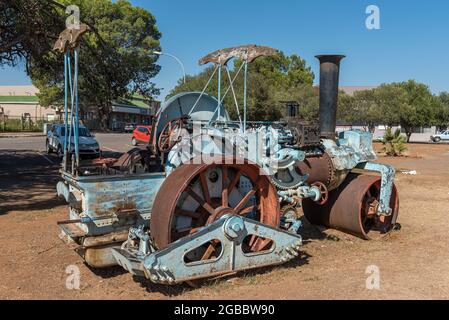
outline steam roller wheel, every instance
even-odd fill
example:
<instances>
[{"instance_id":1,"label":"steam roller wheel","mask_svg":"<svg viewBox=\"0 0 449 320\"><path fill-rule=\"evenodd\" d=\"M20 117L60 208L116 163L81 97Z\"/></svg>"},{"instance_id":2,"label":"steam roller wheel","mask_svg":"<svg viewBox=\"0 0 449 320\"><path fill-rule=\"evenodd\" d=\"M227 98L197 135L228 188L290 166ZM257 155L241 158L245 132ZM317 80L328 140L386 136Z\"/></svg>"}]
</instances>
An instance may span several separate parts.
<instances>
[{"instance_id":1,"label":"steam roller wheel","mask_svg":"<svg viewBox=\"0 0 449 320\"><path fill-rule=\"evenodd\" d=\"M260 175L259 166L249 162L237 161L233 158L225 157L215 158L207 164L183 164L170 174L163 183L154 201L150 227L152 237L159 249L163 249L173 242L197 231L201 228L210 224L226 214L240 215L277 228L280 222L280 210L276 190L266 175ZM218 257L220 249L218 241L211 241L189 257L190 261L206 260ZM249 235L243 244L250 253L269 249L271 240Z\"/></svg>"},{"instance_id":2,"label":"steam roller wheel","mask_svg":"<svg viewBox=\"0 0 449 320\"><path fill-rule=\"evenodd\" d=\"M399 209L399 200L396 187L394 185L390 203L392 210L392 214L388 217L378 216L376 212L379 202L381 181L380 177L365 175L350 174L340 186L329 194L329 198L326 204L320 205L308 199L303 199L303 210L306 217L312 224L319 225L339 230L359 237L368 240L376 240L380 239L390 232L396 223Z\"/></svg>"}]
</instances>

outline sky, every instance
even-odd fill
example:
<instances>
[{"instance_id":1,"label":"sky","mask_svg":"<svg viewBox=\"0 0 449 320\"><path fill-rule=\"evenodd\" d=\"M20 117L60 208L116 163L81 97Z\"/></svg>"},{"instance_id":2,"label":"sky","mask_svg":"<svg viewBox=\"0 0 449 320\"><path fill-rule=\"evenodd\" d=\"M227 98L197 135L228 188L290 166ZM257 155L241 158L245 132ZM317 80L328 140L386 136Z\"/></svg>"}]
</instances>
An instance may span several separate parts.
<instances>
[{"instance_id":1,"label":"sky","mask_svg":"<svg viewBox=\"0 0 449 320\"><path fill-rule=\"evenodd\" d=\"M198 74L204 67L197 66L199 58L217 49L245 44L267 45L278 49L287 54L299 54L313 70L318 81L319 62L313 57L318 54L343 54L347 57L342 61L340 86L374 86L385 83L412 79L427 84L434 93L449 91L449 43L448 39L449 23L449 1L445 0L338 0L228 0L224 1L208 0L130 0L133 4L149 10L157 19L157 25L162 34L161 45L162 51L176 56L183 62L187 74ZM157 86L162 88L161 99L175 86L182 73L180 65L174 59L163 55L158 62L163 68L154 80ZM0 85L18 85L31 84L21 66L14 68L0 69ZM380 29L368 29L365 22L368 17L366 10L369 5L376 5L379 9Z\"/></svg>"}]
</instances>

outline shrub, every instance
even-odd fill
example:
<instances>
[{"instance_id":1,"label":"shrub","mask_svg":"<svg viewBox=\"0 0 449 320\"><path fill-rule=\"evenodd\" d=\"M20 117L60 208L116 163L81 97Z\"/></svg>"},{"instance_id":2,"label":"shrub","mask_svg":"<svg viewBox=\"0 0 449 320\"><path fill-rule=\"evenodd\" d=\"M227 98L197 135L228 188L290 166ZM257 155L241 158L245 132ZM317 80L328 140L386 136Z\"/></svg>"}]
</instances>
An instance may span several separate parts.
<instances>
[{"instance_id":1,"label":"shrub","mask_svg":"<svg viewBox=\"0 0 449 320\"><path fill-rule=\"evenodd\" d=\"M401 131L400 129L396 129L396 130L393 134L391 128L388 128L382 140L383 146L384 144L383 151L389 156L402 156L403 154L407 149L405 145L406 141L405 137L401 135Z\"/></svg>"}]
</instances>

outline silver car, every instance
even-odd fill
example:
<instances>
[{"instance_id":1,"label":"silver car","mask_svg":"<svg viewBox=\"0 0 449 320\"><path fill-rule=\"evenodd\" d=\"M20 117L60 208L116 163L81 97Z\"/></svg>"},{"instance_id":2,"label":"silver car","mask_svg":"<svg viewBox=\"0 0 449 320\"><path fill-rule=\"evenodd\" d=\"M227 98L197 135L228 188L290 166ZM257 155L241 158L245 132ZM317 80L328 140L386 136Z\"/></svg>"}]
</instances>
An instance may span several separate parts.
<instances>
[{"instance_id":1,"label":"silver car","mask_svg":"<svg viewBox=\"0 0 449 320\"><path fill-rule=\"evenodd\" d=\"M63 158L63 152L65 136L65 131L66 127L62 124L56 124L51 126L47 133L46 144L46 149L47 153L56 152L59 158ZM79 126L79 150L80 156L84 156L99 157L101 153L99 144L93 135L89 131L85 126ZM72 147L71 150L74 150L74 146L73 131L72 132L72 136L71 143Z\"/></svg>"},{"instance_id":2,"label":"silver car","mask_svg":"<svg viewBox=\"0 0 449 320\"><path fill-rule=\"evenodd\" d=\"M440 133L435 134L431 136L431 140L436 143L441 141L444 140L448 141L449 139L449 130L447 130Z\"/></svg>"}]
</instances>

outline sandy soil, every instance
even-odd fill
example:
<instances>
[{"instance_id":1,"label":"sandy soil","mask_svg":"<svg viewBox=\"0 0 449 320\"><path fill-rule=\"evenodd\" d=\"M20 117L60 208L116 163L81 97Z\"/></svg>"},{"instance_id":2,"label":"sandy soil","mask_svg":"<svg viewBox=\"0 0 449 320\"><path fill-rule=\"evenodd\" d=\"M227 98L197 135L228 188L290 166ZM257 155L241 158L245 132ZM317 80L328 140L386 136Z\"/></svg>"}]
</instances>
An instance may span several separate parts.
<instances>
[{"instance_id":1,"label":"sandy soil","mask_svg":"<svg viewBox=\"0 0 449 320\"><path fill-rule=\"evenodd\" d=\"M369 242L332 230L325 230L312 226L305 226L305 242L301 259L291 262L287 265L229 278L205 282L196 290L186 286L167 287L152 284L148 281L137 279L117 267L108 270L94 271L85 266L79 256L59 240L56 221L66 218L66 206L54 198L54 184L57 179L57 169L44 164L30 171L10 168L0 176L0 299L220 299L412 299L449 298L449 242L448 238L449 194L449 145L409 145L409 158L379 158L380 162L392 164L399 170L416 170L418 175L406 175L398 172L396 181L400 197L400 210L398 222L402 225L402 230L393 232L387 239L376 242ZM366 268L371 265L379 266L380 273L380 290L366 290ZM76 265L80 271L80 290L70 290L66 288L66 267ZM11 162L18 163L12 155Z\"/></svg>"}]
</instances>

